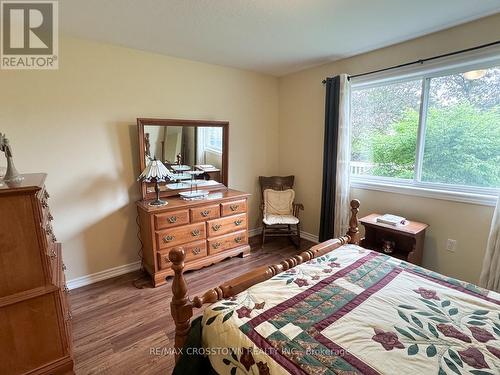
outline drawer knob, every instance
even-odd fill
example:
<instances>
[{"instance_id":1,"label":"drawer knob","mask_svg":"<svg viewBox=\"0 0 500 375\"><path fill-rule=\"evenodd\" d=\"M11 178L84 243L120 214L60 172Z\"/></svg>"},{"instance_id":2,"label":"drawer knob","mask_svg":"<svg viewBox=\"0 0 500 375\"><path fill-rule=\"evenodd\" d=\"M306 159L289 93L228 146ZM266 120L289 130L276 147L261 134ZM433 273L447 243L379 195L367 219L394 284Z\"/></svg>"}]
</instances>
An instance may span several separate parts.
<instances>
[{"instance_id":1,"label":"drawer knob","mask_svg":"<svg viewBox=\"0 0 500 375\"><path fill-rule=\"evenodd\" d=\"M243 239L242 237L237 237L233 240L237 243L241 243Z\"/></svg>"},{"instance_id":2,"label":"drawer knob","mask_svg":"<svg viewBox=\"0 0 500 375\"><path fill-rule=\"evenodd\" d=\"M67 285L65 284L63 289L64 293L69 294L70 294L70 291Z\"/></svg>"},{"instance_id":3,"label":"drawer knob","mask_svg":"<svg viewBox=\"0 0 500 375\"><path fill-rule=\"evenodd\" d=\"M201 250L201 249L197 247L197 248L192 249L192 253L195 255L196 255L200 254Z\"/></svg>"},{"instance_id":4,"label":"drawer knob","mask_svg":"<svg viewBox=\"0 0 500 375\"><path fill-rule=\"evenodd\" d=\"M230 210L232 211L236 211L239 207L239 205L235 204L234 205L230 205Z\"/></svg>"},{"instance_id":5,"label":"drawer knob","mask_svg":"<svg viewBox=\"0 0 500 375\"><path fill-rule=\"evenodd\" d=\"M57 254L54 249L52 249L50 255L49 255L51 259L55 259L57 256ZM65 267L66 266L63 266L63 271Z\"/></svg>"},{"instance_id":6,"label":"drawer knob","mask_svg":"<svg viewBox=\"0 0 500 375\"><path fill-rule=\"evenodd\" d=\"M198 229L196 229L191 232L191 233L193 237L197 237L200 236L200 230Z\"/></svg>"},{"instance_id":7,"label":"drawer knob","mask_svg":"<svg viewBox=\"0 0 500 375\"><path fill-rule=\"evenodd\" d=\"M43 199L41 204L43 208L48 208L48 204L45 199Z\"/></svg>"},{"instance_id":8,"label":"drawer knob","mask_svg":"<svg viewBox=\"0 0 500 375\"><path fill-rule=\"evenodd\" d=\"M166 243L173 241L175 238L175 236L168 235L164 237L163 240Z\"/></svg>"},{"instance_id":9,"label":"drawer knob","mask_svg":"<svg viewBox=\"0 0 500 375\"><path fill-rule=\"evenodd\" d=\"M221 227L221 224L216 224L212 226L212 228L214 231L218 231Z\"/></svg>"},{"instance_id":10,"label":"drawer knob","mask_svg":"<svg viewBox=\"0 0 500 375\"><path fill-rule=\"evenodd\" d=\"M52 242L57 242L57 240L56 236L52 233L52 234L51 238Z\"/></svg>"},{"instance_id":11,"label":"drawer knob","mask_svg":"<svg viewBox=\"0 0 500 375\"><path fill-rule=\"evenodd\" d=\"M66 265L63 263L62 264L62 271L66 271L67 269Z\"/></svg>"},{"instance_id":12,"label":"drawer knob","mask_svg":"<svg viewBox=\"0 0 500 375\"><path fill-rule=\"evenodd\" d=\"M241 225L243 222L243 220L237 220L233 222L235 223L234 224L237 226Z\"/></svg>"},{"instance_id":13,"label":"drawer knob","mask_svg":"<svg viewBox=\"0 0 500 375\"><path fill-rule=\"evenodd\" d=\"M174 222L175 224L177 220L177 216L172 216L168 218L168 221L173 224Z\"/></svg>"},{"instance_id":14,"label":"drawer knob","mask_svg":"<svg viewBox=\"0 0 500 375\"><path fill-rule=\"evenodd\" d=\"M53 233L53 231L51 227L49 226L51 225L47 225L45 229L46 234L49 235Z\"/></svg>"},{"instance_id":15,"label":"drawer knob","mask_svg":"<svg viewBox=\"0 0 500 375\"><path fill-rule=\"evenodd\" d=\"M66 321L71 321L73 318L72 313L69 311L68 310Z\"/></svg>"},{"instance_id":16,"label":"drawer knob","mask_svg":"<svg viewBox=\"0 0 500 375\"><path fill-rule=\"evenodd\" d=\"M54 219L51 213L49 211L48 216L48 220L51 221Z\"/></svg>"},{"instance_id":17,"label":"drawer knob","mask_svg":"<svg viewBox=\"0 0 500 375\"><path fill-rule=\"evenodd\" d=\"M205 210L201 212L201 214L203 217L207 217L210 213L211 211L209 210Z\"/></svg>"},{"instance_id":18,"label":"drawer knob","mask_svg":"<svg viewBox=\"0 0 500 375\"><path fill-rule=\"evenodd\" d=\"M45 190L44 193L44 198L46 199L50 198L50 194Z\"/></svg>"},{"instance_id":19,"label":"drawer knob","mask_svg":"<svg viewBox=\"0 0 500 375\"><path fill-rule=\"evenodd\" d=\"M221 245L221 243L219 242L215 242L217 243L213 243L212 246L215 250L216 249L220 247Z\"/></svg>"}]
</instances>

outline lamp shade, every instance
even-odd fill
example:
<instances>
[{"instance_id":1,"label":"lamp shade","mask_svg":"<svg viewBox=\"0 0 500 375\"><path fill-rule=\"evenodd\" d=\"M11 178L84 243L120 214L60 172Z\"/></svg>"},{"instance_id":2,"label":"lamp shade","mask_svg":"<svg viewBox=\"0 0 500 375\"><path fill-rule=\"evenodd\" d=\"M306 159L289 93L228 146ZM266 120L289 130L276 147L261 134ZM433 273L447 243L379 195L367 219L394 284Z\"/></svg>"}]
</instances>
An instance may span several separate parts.
<instances>
[{"instance_id":1,"label":"lamp shade","mask_svg":"<svg viewBox=\"0 0 500 375\"><path fill-rule=\"evenodd\" d=\"M173 176L167 168L161 161L155 158L151 159L147 165L138 178L138 182L140 180L147 182L156 181L165 181L167 177Z\"/></svg>"}]
</instances>

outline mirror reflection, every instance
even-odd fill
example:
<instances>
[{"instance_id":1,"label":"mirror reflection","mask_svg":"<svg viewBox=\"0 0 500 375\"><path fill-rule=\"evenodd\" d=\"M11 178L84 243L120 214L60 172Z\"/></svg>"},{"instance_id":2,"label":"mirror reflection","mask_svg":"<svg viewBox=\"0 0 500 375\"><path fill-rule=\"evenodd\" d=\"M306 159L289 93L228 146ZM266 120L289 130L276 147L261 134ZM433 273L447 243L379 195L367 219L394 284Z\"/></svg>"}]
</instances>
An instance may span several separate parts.
<instances>
[{"instance_id":1,"label":"mirror reflection","mask_svg":"<svg viewBox=\"0 0 500 375\"><path fill-rule=\"evenodd\" d=\"M163 162L172 173L171 181L166 184L166 188L172 190L189 188L193 186L205 186L222 183L223 127L195 126L170 126L144 125L144 132L145 162L155 157Z\"/></svg>"}]
</instances>

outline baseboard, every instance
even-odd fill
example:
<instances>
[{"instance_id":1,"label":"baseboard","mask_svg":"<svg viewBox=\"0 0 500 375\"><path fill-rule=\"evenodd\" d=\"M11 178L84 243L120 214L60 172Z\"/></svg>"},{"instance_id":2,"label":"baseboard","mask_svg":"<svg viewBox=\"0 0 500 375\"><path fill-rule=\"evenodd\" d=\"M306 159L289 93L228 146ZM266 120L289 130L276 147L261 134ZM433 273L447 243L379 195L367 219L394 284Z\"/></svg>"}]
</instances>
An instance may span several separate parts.
<instances>
[{"instance_id":1,"label":"baseboard","mask_svg":"<svg viewBox=\"0 0 500 375\"><path fill-rule=\"evenodd\" d=\"M104 280L125 274L140 269L141 262L139 261L105 270L92 274L79 277L68 281L67 285L70 290L74 289L95 283ZM311 241L311 242L318 243L318 236L302 231L301 234L301 238ZM249 237L260 235L262 232L262 227L249 230Z\"/></svg>"},{"instance_id":2,"label":"baseboard","mask_svg":"<svg viewBox=\"0 0 500 375\"><path fill-rule=\"evenodd\" d=\"M301 238L308 240L315 243L319 243L319 241L318 236L307 232L301 231ZM252 236L260 235L262 232L262 227L257 227L259 228L250 229L249 232L249 237L254 237Z\"/></svg>"},{"instance_id":3,"label":"baseboard","mask_svg":"<svg viewBox=\"0 0 500 375\"><path fill-rule=\"evenodd\" d=\"M67 286L70 290L74 289L88 285L104 280L125 274L140 269L141 264L140 260L132 263L123 265L105 270L92 274L79 277L68 281Z\"/></svg>"},{"instance_id":4,"label":"baseboard","mask_svg":"<svg viewBox=\"0 0 500 375\"><path fill-rule=\"evenodd\" d=\"M310 233L301 231L301 238L308 240L315 243L319 243L319 240L317 235L314 235Z\"/></svg>"},{"instance_id":5,"label":"baseboard","mask_svg":"<svg viewBox=\"0 0 500 375\"><path fill-rule=\"evenodd\" d=\"M262 227L257 227L259 228L250 229L248 232L248 236L251 237L259 235L262 233Z\"/></svg>"}]
</instances>

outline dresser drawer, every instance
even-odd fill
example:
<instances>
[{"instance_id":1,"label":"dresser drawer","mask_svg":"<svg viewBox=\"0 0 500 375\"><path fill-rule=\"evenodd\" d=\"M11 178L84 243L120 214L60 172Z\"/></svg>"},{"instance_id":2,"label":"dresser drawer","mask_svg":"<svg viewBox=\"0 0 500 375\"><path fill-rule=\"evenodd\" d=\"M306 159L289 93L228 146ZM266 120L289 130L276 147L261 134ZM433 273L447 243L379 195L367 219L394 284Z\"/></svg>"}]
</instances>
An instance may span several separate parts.
<instances>
[{"instance_id":1,"label":"dresser drawer","mask_svg":"<svg viewBox=\"0 0 500 375\"><path fill-rule=\"evenodd\" d=\"M219 253L248 243L247 231L245 230L214 238L208 239L208 254L211 255Z\"/></svg>"},{"instance_id":2,"label":"dresser drawer","mask_svg":"<svg viewBox=\"0 0 500 375\"><path fill-rule=\"evenodd\" d=\"M167 250L158 251L157 254L157 258L158 268L162 270L166 269L170 269L171 265L171 263L168 257L170 249L165 249Z\"/></svg>"},{"instance_id":3,"label":"dresser drawer","mask_svg":"<svg viewBox=\"0 0 500 375\"><path fill-rule=\"evenodd\" d=\"M185 261L188 262L197 259L205 257L207 254L207 245L206 240L199 240L201 241L192 242L187 244L181 245L185 252L186 256ZM172 248L167 248L167 249L157 252L158 260L158 264L160 269L168 269L171 267L171 263L168 257L169 253Z\"/></svg>"},{"instance_id":4,"label":"dresser drawer","mask_svg":"<svg viewBox=\"0 0 500 375\"><path fill-rule=\"evenodd\" d=\"M53 217L51 213L49 208L47 208L42 210L42 226L45 227L46 227L46 225L53 221Z\"/></svg>"},{"instance_id":5,"label":"dresser drawer","mask_svg":"<svg viewBox=\"0 0 500 375\"><path fill-rule=\"evenodd\" d=\"M189 224L189 210L179 210L181 211L176 211L159 214L154 214L154 221L155 229L164 229L181 225Z\"/></svg>"},{"instance_id":6,"label":"dresser drawer","mask_svg":"<svg viewBox=\"0 0 500 375\"><path fill-rule=\"evenodd\" d=\"M161 249L178 245L206 238L205 227L205 223L196 223L198 224L193 224L169 229L157 232L156 231L156 236L157 248Z\"/></svg>"},{"instance_id":7,"label":"dresser drawer","mask_svg":"<svg viewBox=\"0 0 500 375\"><path fill-rule=\"evenodd\" d=\"M65 276L64 272L66 268L62 260L62 250L61 243L54 243L51 249L49 254L48 254L51 267L51 277L52 283L60 288L64 288L65 280Z\"/></svg>"},{"instance_id":8,"label":"dresser drawer","mask_svg":"<svg viewBox=\"0 0 500 375\"><path fill-rule=\"evenodd\" d=\"M243 213L247 211L247 207L246 200L236 200L238 201L233 201L229 202L221 203L221 216L225 216L232 215L240 213Z\"/></svg>"},{"instance_id":9,"label":"dresser drawer","mask_svg":"<svg viewBox=\"0 0 500 375\"><path fill-rule=\"evenodd\" d=\"M49 256L52 256L54 252L54 247L57 240L57 239L54 234L53 229L50 223L47 223L44 228L42 228L45 234L46 242L47 246L46 251Z\"/></svg>"},{"instance_id":10,"label":"dresser drawer","mask_svg":"<svg viewBox=\"0 0 500 375\"><path fill-rule=\"evenodd\" d=\"M208 221L207 224L208 237L220 236L221 235L237 231L243 229L247 228L247 216L245 213L243 214L234 215L214 220Z\"/></svg>"},{"instance_id":11,"label":"dresser drawer","mask_svg":"<svg viewBox=\"0 0 500 375\"><path fill-rule=\"evenodd\" d=\"M207 254L207 244L206 240L200 240L202 241L198 241L184 245L182 245L183 250L184 249L186 256L186 261L189 261L205 257Z\"/></svg>"},{"instance_id":12,"label":"dresser drawer","mask_svg":"<svg viewBox=\"0 0 500 375\"><path fill-rule=\"evenodd\" d=\"M220 218L220 208L218 204L216 205L204 206L190 209L190 218L192 223L203 222L211 219Z\"/></svg>"}]
</instances>

